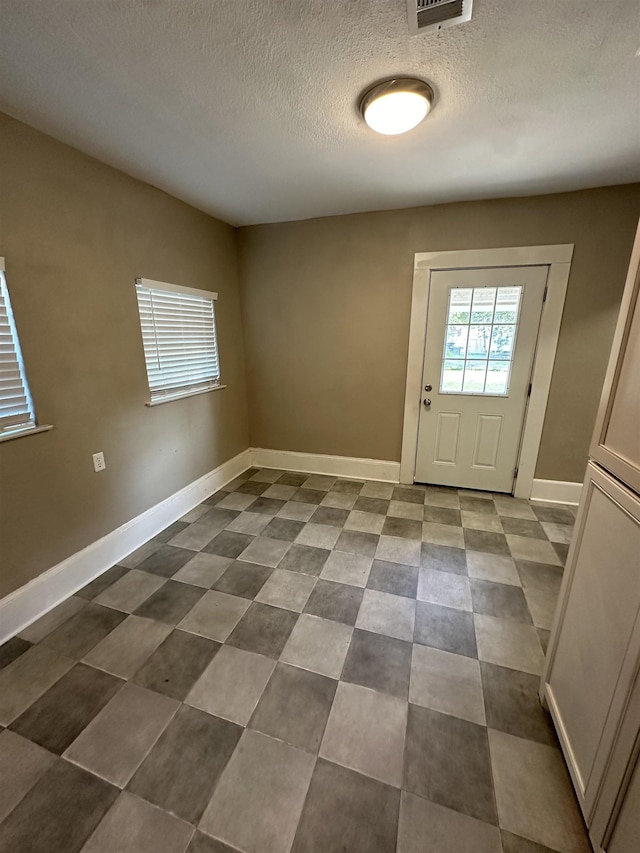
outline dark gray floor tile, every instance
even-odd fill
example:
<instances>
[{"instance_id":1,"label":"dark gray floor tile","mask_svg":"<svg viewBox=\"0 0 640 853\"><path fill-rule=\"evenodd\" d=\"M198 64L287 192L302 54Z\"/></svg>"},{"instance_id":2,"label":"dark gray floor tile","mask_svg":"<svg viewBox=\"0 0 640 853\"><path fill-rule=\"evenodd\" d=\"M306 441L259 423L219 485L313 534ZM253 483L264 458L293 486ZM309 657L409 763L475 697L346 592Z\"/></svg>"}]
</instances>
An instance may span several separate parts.
<instances>
[{"instance_id":1,"label":"dark gray floor tile","mask_svg":"<svg viewBox=\"0 0 640 853\"><path fill-rule=\"evenodd\" d=\"M538 696L540 681L539 677L512 669L480 661L487 725L491 728L500 730L512 735L550 745L558 746L550 716L543 709Z\"/></svg>"},{"instance_id":2,"label":"dark gray floor tile","mask_svg":"<svg viewBox=\"0 0 640 853\"><path fill-rule=\"evenodd\" d=\"M321 571L331 552L330 550L302 545L294 543L284 556L278 565L279 569L304 573L316 576L319 576Z\"/></svg>"},{"instance_id":3,"label":"dark gray floor tile","mask_svg":"<svg viewBox=\"0 0 640 853\"><path fill-rule=\"evenodd\" d=\"M204 501L202 503L210 506L214 506L221 502L222 500L230 494L230 492L226 490L219 490L212 495Z\"/></svg>"},{"instance_id":4,"label":"dark gray floor tile","mask_svg":"<svg viewBox=\"0 0 640 853\"><path fill-rule=\"evenodd\" d=\"M285 472L277 481L278 484L299 487L305 482L309 475L305 474L300 474L292 472Z\"/></svg>"},{"instance_id":5,"label":"dark gray floor tile","mask_svg":"<svg viewBox=\"0 0 640 853\"><path fill-rule=\"evenodd\" d=\"M379 560L373 560L366 587L380 591L411 598L415 598L417 594L419 571L417 567Z\"/></svg>"},{"instance_id":6,"label":"dark gray floor tile","mask_svg":"<svg viewBox=\"0 0 640 853\"><path fill-rule=\"evenodd\" d=\"M336 527L343 527L346 520L349 514L348 510L325 506L319 506L310 519L310 523L328 525Z\"/></svg>"},{"instance_id":7,"label":"dark gray floor tile","mask_svg":"<svg viewBox=\"0 0 640 853\"><path fill-rule=\"evenodd\" d=\"M249 480L240 484L234 491L259 496L270 487L270 483Z\"/></svg>"},{"instance_id":8,"label":"dark gray floor tile","mask_svg":"<svg viewBox=\"0 0 640 853\"><path fill-rule=\"evenodd\" d=\"M299 502L316 505L319 505L327 494L323 491L304 488L298 488L291 498L290 501Z\"/></svg>"},{"instance_id":9,"label":"dark gray floor tile","mask_svg":"<svg viewBox=\"0 0 640 853\"><path fill-rule=\"evenodd\" d=\"M342 530L342 531L333 549L369 557L374 556L379 540L379 535L355 530Z\"/></svg>"},{"instance_id":10,"label":"dark gray floor tile","mask_svg":"<svg viewBox=\"0 0 640 853\"><path fill-rule=\"evenodd\" d=\"M515 560L515 565L523 587L541 590L547 592L559 593L563 575L563 567L526 560Z\"/></svg>"},{"instance_id":11,"label":"dark gray floor tile","mask_svg":"<svg viewBox=\"0 0 640 853\"><path fill-rule=\"evenodd\" d=\"M154 553L141 562L137 568L142 571L168 578L173 576L188 561L193 558L193 551L169 545L164 544Z\"/></svg>"},{"instance_id":12,"label":"dark gray floor tile","mask_svg":"<svg viewBox=\"0 0 640 853\"><path fill-rule=\"evenodd\" d=\"M423 542L421 548L421 565L426 568L462 575L468 575L467 567L466 554L464 549L454 547Z\"/></svg>"},{"instance_id":13,"label":"dark gray floor tile","mask_svg":"<svg viewBox=\"0 0 640 853\"><path fill-rule=\"evenodd\" d=\"M447 607L426 602L418 601L416 607L414 641L418 643L454 653L477 658L477 650L473 617L471 613Z\"/></svg>"},{"instance_id":14,"label":"dark gray floor tile","mask_svg":"<svg viewBox=\"0 0 640 853\"><path fill-rule=\"evenodd\" d=\"M124 683L121 679L81 663L76 665L11 724L10 729L56 754L62 753L107 703Z\"/></svg>"},{"instance_id":15,"label":"dark gray floor tile","mask_svg":"<svg viewBox=\"0 0 640 853\"><path fill-rule=\"evenodd\" d=\"M399 811L400 791L383 783L319 758L315 768L292 849L292 853L385 853L395 853Z\"/></svg>"},{"instance_id":16,"label":"dark gray floor tile","mask_svg":"<svg viewBox=\"0 0 640 853\"><path fill-rule=\"evenodd\" d=\"M429 505L425 505L423 512L424 514L424 521L450 525L453 526L461 526L461 514L459 510L455 509Z\"/></svg>"},{"instance_id":17,"label":"dark gray floor tile","mask_svg":"<svg viewBox=\"0 0 640 853\"><path fill-rule=\"evenodd\" d=\"M234 561L213 586L214 590L250 599L254 598L262 588L274 570L257 564L240 561Z\"/></svg>"},{"instance_id":18,"label":"dark gray floor tile","mask_svg":"<svg viewBox=\"0 0 640 853\"><path fill-rule=\"evenodd\" d=\"M151 541L166 543L176 535L188 526L187 522L176 521L160 532L160 533L153 537Z\"/></svg>"},{"instance_id":19,"label":"dark gray floor tile","mask_svg":"<svg viewBox=\"0 0 640 853\"><path fill-rule=\"evenodd\" d=\"M286 501L264 497L259 497L255 502L251 504L251 512L264 514L274 516L284 507Z\"/></svg>"},{"instance_id":20,"label":"dark gray floor tile","mask_svg":"<svg viewBox=\"0 0 640 853\"><path fill-rule=\"evenodd\" d=\"M356 500L352 510L367 512L382 515L386 515L389 509L390 501L385 499L365 496L359 496Z\"/></svg>"},{"instance_id":21,"label":"dark gray floor tile","mask_svg":"<svg viewBox=\"0 0 640 853\"><path fill-rule=\"evenodd\" d=\"M364 482L340 478L338 478L330 490L334 492L355 496L359 495L364 485Z\"/></svg>"},{"instance_id":22,"label":"dark gray floor tile","mask_svg":"<svg viewBox=\"0 0 640 853\"><path fill-rule=\"evenodd\" d=\"M56 629L44 639L43 645L53 649L68 657L79 660L104 638L126 618L127 614L92 602L88 604Z\"/></svg>"},{"instance_id":23,"label":"dark gray floor tile","mask_svg":"<svg viewBox=\"0 0 640 853\"><path fill-rule=\"evenodd\" d=\"M563 567L566 563L569 549L570 545L563 543L559 543L553 542L552 545L562 563Z\"/></svg>"},{"instance_id":24,"label":"dark gray floor tile","mask_svg":"<svg viewBox=\"0 0 640 853\"><path fill-rule=\"evenodd\" d=\"M392 499L398 501L420 504L424 504L425 494L425 490L409 488L400 486L396 486L392 493Z\"/></svg>"},{"instance_id":25,"label":"dark gray floor tile","mask_svg":"<svg viewBox=\"0 0 640 853\"><path fill-rule=\"evenodd\" d=\"M327 619L351 625L355 624L364 593L363 589L349 585L319 579L310 596L304 609L304 613L315 615Z\"/></svg>"},{"instance_id":26,"label":"dark gray floor tile","mask_svg":"<svg viewBox=\"0 0 640 853\"><path fill-rule=\"evenodd\" d=\"M411 672L412 644L404 641L358 629L355 628L340 679L407 699Z\"/></svg>"},{"instance_id":27,"label":"dark gray floor tile","mask_svg":"<svg viewBox=\"0 0 640 853\"><path fill-rule=\"evenodd\" d=\"M212 536L215 531L219 531L225 528L235 520L240 514L240 510L218 507L220 506L216 506L198 520L197 524L202 524L206 523L208 527L212 530Z\"/></svg>"},{"instance_id":28,"label":"dark gray floor tile","mask_svg":"<svg viewBox=\"0 0 640 853\"><path fill-rule=\"evenodd\" d=\"M547 847L513 834L505 830L501 830L503 853L558 853Z\"/></svg>"},{"instance_id":29,"label":"dark gray floor tile","mask_svg":"<svg viewBox=\"0 0 640 853\"><path fill-rule=\"evenodd\" d=\"M523 519L504 516L501 519L503 529L505 534L512 534L539 539L548 539L540 523L532 520Z\"/></svg>"},{"instance_id":30,"label":"dark gray floor tile","mask_svg":"<svg viewBox=\"0 0 640 853\"><path fill-rule=\"evenodd\" d=\"M136 674L133 680L140 685L177 699L183 700L220 648L220 644L197 635L175 629L163 642Z\"/></svg>"},{"instance_id":31,"label":"dark gray floor tile","mask_svg":"<svg viewBox=\"0 0 640 853\"><path fill-rule=\"evenodd\" d=\"M242 727L187 706L182 706L127 786L128 790L192 823L196 823L201 816L212 794L216 783L238 742L242 733Z\"/></svg>"},{"instance_id":32,"label":"dark gray floor tile","mask_svg":"<svg viewBox=\"0 0 640 853\"><path fill-rule=\"evenodd\" d=\"M497 617L530 624L532 621L522 588L511 585L492 582L471 578L469 582L474 612Z\"/></svg>"},{"instance_id":33,"label":"dark gray floor tile","mask_svg":"<svg viewBox=\"0 0 640 853\"><path fill-rule=\"evenodd\" d=\"M534 513L540 522L548 522L569 525L574 525L575 519L570 511L561 507L554 507L542 506L532 503L531 506Z\"/></svg>"},{"instance_id":34,"label":"dark gray floor tile","mask_svg":"<svg viewBox=\"0 0 640 853\"><path fill-rule=\"evenodd\" d=\"M318 674L281 663L278 663L249 723L250 727L309 752L317 753L320 745L337 686L337 681Z\"/></svg>"},{"instance_id":35,"label":"dark gray floor tile","mask_svg":"<svg viewBox=\"0 0 640 853\"><path fill-rule=\"evenodd\" d=\"M19 657L31 647L31 643L18 637L13 637L0 646L0 670L11 663Z\"/></svg>"},{"instance_id":36,"label":"dark gray floor tile","mask_svg":"<svg viewBox=\"0 0 640 853\"><path fill-rule=\"evenodd\" d=\"M431 801L495 825L498 823L492 777L487 729L483 726L425 708L410 704L405 749L404 788Z\"/></svg>"},{"instance_id":37,"label":"dark gray floor tile","mask_svg":"<svg viewBox=\"0 0 640 853\"><path fill-rule=\"evenodd\" d=\"M159 621L169 625L176 625L192 608L204 594L204 589L175 581L169 580L134 611L135 615Z\"/></svg>"},{"instance_id":38,"label":"dark gray floor tile","mask_svg":"<svg viewBox=\"0 0 640 853\"><path fill-rule=\"evenodd\" d=\"M486 514L497 514L495 505L492 499L474 497L467 495L460 495L460 506L461 510L471 511Z\"/></svg>"},{"instance_id":39,"label":"dark gray floor tile","mask_svg":"<svg viewBox=\"0 0 640 853\"><path fill-rule=\"evenodd\" d=\"M0 853L78 853L119 794L118 788L59 758L0 825Z\"/></svg>"},{"instance_id":40,"label":"dark gray floor tile","mask_svg":"<svg viewBox=\"0 0 640 853\"><path fill-rule=\"evenodd\" d=\"M202 550L205 552L235 559L245 550L255 537L247 534L236 533L232 531L223 530L214 537Z\"/></svg>"},{"instance_id":41,"label":"dark gray floor tile","mask_svg":"<svg viewBox=\"0 0 640 853\"><path fill-rule=\"evenodd\" d=\"M510 556L510 551L504 534L468 528L463 528L464 533L465 547L470 550L479 551L499 555Z\"/></svg>"},{"instance_id":42,"label":"dark gray floor tile","mask_svg":"<svg viewBox=\"0 0 640 853\"><path fill-rule=\"evenodd\" d=\"M549 641L551 632L548 630L540 628L536 628L544 654L546 655L548 648Z\"/></svg>"},{"instance_id":43,"label":"dark gray floor tile","mask_svg":"<svg viewBox=\"0 0 640 853\"><path fill-rule=\"evenodd\" d=\"M290 611L257 602L253 602L227 640L227 644L249 651L277 659L281 653L298 618L298 614Z\"/></svg>"},{"instance_id":44,"label":"dark gray floor tile","mask_svg":"<svg viewBox=\"0 0 640 853\"><path fill-rule=\"evenodd\" d=\"M91 582L75 593L75 595L86 600L91 600L101 593L127 573L128 569L122 566L115 565Z\"/></svg>"},{"instance_id":45,"label":"dark gray floor tile","mask_svg":"<svg viewBox=\"0 0 640 853\"><path fill-rule=\"evenodd\" d=\"M218 840L206 835L200 831L196 831L186 852L187 853L238 853L238 851Z\"/></svg>"},{"instance_id":46,"label":"dark gray floor tile","mask_svg":"<svg viewBox=\"0 0 640 853\"><path fill-rule=\"evenodd\" d=\"M422 522L414 520L387 516L385 519L382 531L383 535L400 537L402 538L421 541L422 537Z\"/></svg>"},{"instance_id":47,"label":"dark gray floor tile","mask_svg":"<svg viewBox=\"0 0 640 853\"><path fill-rule=\"evenodd\" d=\"M304 522L274 517L264 529L261 535L274 539L278 539L293 542L304 526Z\"/></svg>"}]
</instances>

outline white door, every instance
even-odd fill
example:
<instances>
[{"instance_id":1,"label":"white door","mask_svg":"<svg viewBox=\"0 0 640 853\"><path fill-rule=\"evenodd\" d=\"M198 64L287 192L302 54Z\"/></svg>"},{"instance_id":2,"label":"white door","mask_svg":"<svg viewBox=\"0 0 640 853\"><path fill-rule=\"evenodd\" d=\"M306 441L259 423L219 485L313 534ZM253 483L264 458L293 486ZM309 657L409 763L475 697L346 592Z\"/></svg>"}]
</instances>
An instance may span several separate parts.
<instances>
[{"instance_id":1,"label":"white door","mask_svg":"<svg viewBox=\"0 0 640 853\"><path fill-rule=\"evenodd\" d=\"M547 265L433 271L430 282L423 378L415 474L416 482L508 493L512 491L548 271Z\"/></svg>"}]
</instances>

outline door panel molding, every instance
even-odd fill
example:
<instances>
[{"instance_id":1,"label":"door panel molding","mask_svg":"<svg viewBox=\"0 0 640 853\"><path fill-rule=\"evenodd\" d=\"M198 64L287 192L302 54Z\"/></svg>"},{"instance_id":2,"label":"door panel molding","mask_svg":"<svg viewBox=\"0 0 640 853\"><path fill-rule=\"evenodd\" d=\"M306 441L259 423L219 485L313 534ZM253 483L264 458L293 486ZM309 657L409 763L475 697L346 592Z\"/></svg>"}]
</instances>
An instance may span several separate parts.
<instances>
[{"instance_id":1,"label":"door panel molding","mask_svg":"<svg viewBox=\"0 0 640 853\"><path fill-rule=\"evenodd\" d=\"M414 482L419 422L428 307L431 275L434 271L492 267L545 266L549 267L547 297L543 307L533 367L531 394L525 414L522 438L518 459L514 493L516 497L530 498L557 347L574 246L570 244L420 253L415 253L402 445L400 469L400 481L405 484Z\"/></svg>"}]
</instances>

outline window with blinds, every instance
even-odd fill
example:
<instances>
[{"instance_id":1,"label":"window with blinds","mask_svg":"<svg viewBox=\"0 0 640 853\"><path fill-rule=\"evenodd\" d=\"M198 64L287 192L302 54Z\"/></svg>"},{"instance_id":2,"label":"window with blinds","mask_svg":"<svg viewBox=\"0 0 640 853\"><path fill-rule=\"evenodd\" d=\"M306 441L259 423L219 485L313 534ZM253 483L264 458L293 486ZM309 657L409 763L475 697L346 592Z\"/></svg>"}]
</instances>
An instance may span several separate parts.
<instances>
[{"instance_id":1,"label":"window with blinds","mask_svg":"<svg viewBox=\"0 0 640 853\"><path fill-rule=\"evenodd\" d=\"M35 413L28 385L15 323L11 306L4 269L4 259L0 258L0 437L36 427Z\"/></svg>"},{"instance_id":2,"label":"window with blinds","mask_svg":"<svg viewBox=\"0 0 640 853\"><path fill-rule=\"evenodd\" d=\"M136 290L148 380L152 403L206 391L220 386L220 373L214 307L218 294L145 279L136 279Z\"/></svg>"}]
</instances>

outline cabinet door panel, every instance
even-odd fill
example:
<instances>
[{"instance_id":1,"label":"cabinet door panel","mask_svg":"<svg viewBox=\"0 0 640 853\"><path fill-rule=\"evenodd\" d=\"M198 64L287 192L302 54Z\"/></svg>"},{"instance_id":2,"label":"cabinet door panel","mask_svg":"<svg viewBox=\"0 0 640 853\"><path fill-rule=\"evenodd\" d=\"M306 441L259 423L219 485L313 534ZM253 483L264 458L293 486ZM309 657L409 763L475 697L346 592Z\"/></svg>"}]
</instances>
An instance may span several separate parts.
<instances>
[{"instance_id":1,"label":"cabinet door panel","mask_svg":"<svg viewBox=\"0 0 640 853\"><path fill-rule=\"evenodd\" d=\"M607 853L636 853L640 848L640 764L637 763L625 796L610 842L607 846Z\"/></svg>"}]
</instances>

